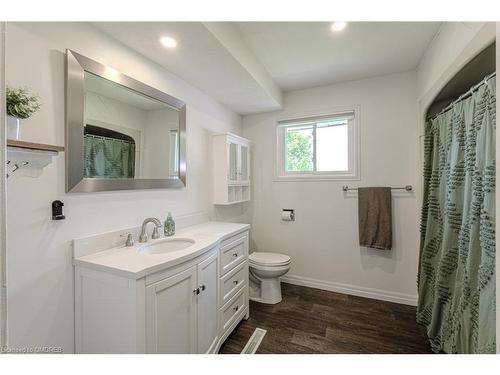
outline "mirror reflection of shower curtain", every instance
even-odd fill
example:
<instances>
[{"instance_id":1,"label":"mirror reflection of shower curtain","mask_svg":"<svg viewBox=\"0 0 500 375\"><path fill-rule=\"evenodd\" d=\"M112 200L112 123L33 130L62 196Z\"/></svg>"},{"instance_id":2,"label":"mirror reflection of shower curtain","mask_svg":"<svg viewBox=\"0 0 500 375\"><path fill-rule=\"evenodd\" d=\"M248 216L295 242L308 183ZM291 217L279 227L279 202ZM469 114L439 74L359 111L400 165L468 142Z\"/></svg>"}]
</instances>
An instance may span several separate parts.
<instances>
[{"instance_id":1,"label":"mirror reflection of shower curtain","mask_svg":"<svg viewBox=\"0 0 500 375\"><path fill-rule=\"evenodd\" d=\"M86 178L134 178L135 172L135 144L124 140L86 134L84 137L85 161L85 169L84 174Z\"/></svg>"},{"instance_id":2,"label":"mirror reflection of shower curtain","mask_svg":"<svg viewBox=\"0 0 500 375\"><path fill-rule=\"evenodd\" d=\"M417 321L425 326L433 352L460 353L496 353L495 325L495 183L496 79L491 77L451 106L449 110L428 121L425 131L424 155L424 190L422 211L418 287Z\"/></svg>"}]
</instances>

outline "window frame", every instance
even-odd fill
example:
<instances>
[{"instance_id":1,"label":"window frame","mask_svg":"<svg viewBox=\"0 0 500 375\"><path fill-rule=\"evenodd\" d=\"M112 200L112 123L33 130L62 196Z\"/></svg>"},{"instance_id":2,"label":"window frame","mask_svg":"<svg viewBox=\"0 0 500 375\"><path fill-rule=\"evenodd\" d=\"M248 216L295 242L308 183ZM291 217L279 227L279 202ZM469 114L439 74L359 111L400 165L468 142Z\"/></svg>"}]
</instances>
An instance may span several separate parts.
<instances>
[{"instance_id":1,"label":"window frame","mask_svg":"<svg viewBox=\"0 0 500 375\"><path fill-rule=\"evenodd\" d=\"M276 123L276 128L275 181L312 181L335 180L360 180L360 158L359 135L360 112L358 106L352 106L325 113L309 113L292 114L279 118ZM311 124L326 120L330 118L342 118L343 115L353 118L348 120L348 163L349 167L347 171L312 171L308 172L300 171L286 171L286 128L301 125ZM313 141L313 169L316 169L316 143ZM313 126L314 133L317 126Z\"/></svg>"},{"instance_id":2,"label":"window frame","mask_svg":"<svg viewBox=\"0 0 500 375\"><path fill-rule=\"evenodd\" d=\"M178 176L179 170L179 155L178 151L179 147L179 133L178 129L170 129L170 133L169 146L170 147L169 154L169 177L172 178Z\"/></svg>"}]
</instances>

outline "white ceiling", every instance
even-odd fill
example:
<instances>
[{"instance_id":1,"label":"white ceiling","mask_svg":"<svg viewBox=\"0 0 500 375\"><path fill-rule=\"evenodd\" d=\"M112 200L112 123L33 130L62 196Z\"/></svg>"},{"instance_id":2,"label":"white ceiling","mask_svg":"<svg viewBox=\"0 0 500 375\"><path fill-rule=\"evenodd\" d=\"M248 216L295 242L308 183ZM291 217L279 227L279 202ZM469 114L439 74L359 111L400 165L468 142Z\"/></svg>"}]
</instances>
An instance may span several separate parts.
<instances>
[{"instance_id":1,"label":"white ceiling","mask_svg":"<svg viewBox=\"0 0 500 375\"><path fill-rule=\"evenodd\" d=\"M269 96L252 76L201 22L95 22L94 25L123 44L166 68L189 83L205 92L228 107L239 113L246 113L267 111L279 108L279 104L270 102ZM177 40L178 46L174 49L167 49L159 43L159 38L164 35L171 36Z\"/></svg>"},{"instance_id":2,"label":"white ceiling","mask_svg":"<svg viewBox=\"0 0 500 375\"><path fill-rule=\"evenodd\" d=\"M95 22L95 26L135 51L156 62L233 110L242 114L270 111L281 107L281 91L288 91L406 71L415 69L425 50L438 30L441 23L433 22L364 22L349 23L346 29L338 33L330 32L330 22L252 22L248 23L156 22ZM179 42L176 49L165 49L158 41L161 35L170 35Z\"/></svg>"},{"instance_id":3,"label":"white ceiling","mask_svg":"<svg viewBox=\"0 0 500 375\"><path fill-rule=\"evenodd\" d=\"M263 64L275 82L285 91L300 89L339 82L359 79L406 71L415 69L426 48L438 30L440 22L353 22L340 32L335 33L329 30L331 23L323 22L251 22L237 24L248 45Z\"/></svg>"}]
</instances>

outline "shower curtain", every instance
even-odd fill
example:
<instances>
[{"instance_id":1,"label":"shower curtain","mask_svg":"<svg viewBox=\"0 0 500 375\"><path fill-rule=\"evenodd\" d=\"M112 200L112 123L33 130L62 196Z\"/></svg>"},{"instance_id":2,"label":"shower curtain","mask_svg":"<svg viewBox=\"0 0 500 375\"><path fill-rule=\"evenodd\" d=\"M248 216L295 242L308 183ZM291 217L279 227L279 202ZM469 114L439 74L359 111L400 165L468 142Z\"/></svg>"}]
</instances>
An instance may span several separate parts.
<instances>
[{"instance_id":1,"label":"shower curtain","mask_svg":"<svg viewBox=\"0 0 500 375\"><path fill-rule=\"evenodd\" d=\"M433 352L460 353L495 353L495 148L496 108L495 77L489 79L468 97L455 103L450 110L437 116L426 124L424 150L424 190L421 227L421 236L418 281L417 321L426 327Z\"/></svg>"},{"instance_id":2,"label":"shower curtain","mask_svg":"<svg viewBox=\"0 0 500 375\"><path fill-rule=\"evenodd\" d=\"M85 169L84 173L85 177L92 178L106 177L107 178L134 178L135 166L135 145L131 142L105 137L89 135L85 135L84 140L84 147L85 153L84 157L85 163Z\"/></svg>"}]
</instances>

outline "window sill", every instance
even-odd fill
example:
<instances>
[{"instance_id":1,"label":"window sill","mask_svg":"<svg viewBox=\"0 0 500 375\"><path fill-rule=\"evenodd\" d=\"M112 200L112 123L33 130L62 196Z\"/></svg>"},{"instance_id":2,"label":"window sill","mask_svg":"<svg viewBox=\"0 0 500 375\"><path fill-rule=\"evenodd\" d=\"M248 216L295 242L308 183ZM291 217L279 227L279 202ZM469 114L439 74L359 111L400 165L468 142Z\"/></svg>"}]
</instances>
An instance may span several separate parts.
<instances>
[{"instance_id":1,"label":"window sill","mask_svg":"<svg viewBox=\"0 0 500 375\"><path fill-rule=\"evenodd\" d=\"M349 175L342 176L344 175L312 175L310 176L275 176L273 182L329 182L352 181L358 181L361 179L357 176Z\"/></svg>"}]
</instances>

